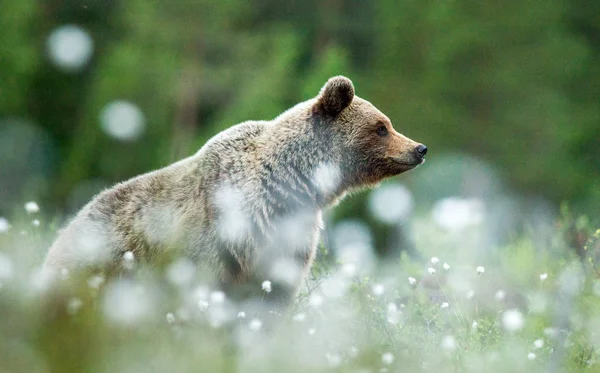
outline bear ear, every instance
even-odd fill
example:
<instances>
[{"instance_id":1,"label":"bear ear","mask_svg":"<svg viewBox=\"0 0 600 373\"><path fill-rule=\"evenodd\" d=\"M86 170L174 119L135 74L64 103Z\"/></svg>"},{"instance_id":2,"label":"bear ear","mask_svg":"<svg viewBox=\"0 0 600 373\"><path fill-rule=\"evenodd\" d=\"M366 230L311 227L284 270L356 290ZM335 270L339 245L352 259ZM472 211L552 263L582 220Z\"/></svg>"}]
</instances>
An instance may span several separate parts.
<instances>
[{"instance_id":1,"label":"bear ear","mask_svg":"<svg viewBox=\"0 0 600 373\"><path fill-rule=\"evenodd\" d=\"M350 79L343 76L337 76L329 79L322 89L313 108L313 112L331 117L335 117L344 109L350 105L354 97L354 87Z\"/></svg>"}]
</instances>

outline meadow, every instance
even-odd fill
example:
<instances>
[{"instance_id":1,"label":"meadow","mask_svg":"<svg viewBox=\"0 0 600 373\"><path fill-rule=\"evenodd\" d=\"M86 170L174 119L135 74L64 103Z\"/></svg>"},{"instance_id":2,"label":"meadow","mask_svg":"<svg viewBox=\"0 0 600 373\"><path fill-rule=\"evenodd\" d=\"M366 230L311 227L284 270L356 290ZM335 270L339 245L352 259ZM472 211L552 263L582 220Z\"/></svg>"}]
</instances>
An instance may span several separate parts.
<instances>
[{"instance_id":1,"label":"meadow","mask_svg":"<svg viewBox=\"0 0 600 373\"><path fill-rule=\"evenodd\" d=\"M588 219L570 214L564 205L560 216L527 225L496 245L489 237L497 221L481 201L455 197L438 201L430 212L413 212L410 217L400 218L407 204L387 204L383 210L377 201L403 192L399 183L389 183L370 193L371 212L382 221L400 220L404 228L409 227L419 257L404 252L397 259L376 260L366 225L355 219L340 220L327 230L316 263L293 307L283 314L271 314L257 298L254 305L232 303L225 294L202 283L187 259L177 259L161 272L147 271L129 254L122 259L131 269L131 275L109 280L99 274L75 278L63 270L53 284L38 270L58 224L33 202L25 204L17 218L0 221L0 372L406 372L600 372L598 345L600 341L600 282L594 257L600 248L600 230L592 230ZM578 254L568 241L575 232L589 232ZM267 295L272 286L267 278L260 291ZM276 320L267 326L265 319Z\"/></svg>"}]
</instances>

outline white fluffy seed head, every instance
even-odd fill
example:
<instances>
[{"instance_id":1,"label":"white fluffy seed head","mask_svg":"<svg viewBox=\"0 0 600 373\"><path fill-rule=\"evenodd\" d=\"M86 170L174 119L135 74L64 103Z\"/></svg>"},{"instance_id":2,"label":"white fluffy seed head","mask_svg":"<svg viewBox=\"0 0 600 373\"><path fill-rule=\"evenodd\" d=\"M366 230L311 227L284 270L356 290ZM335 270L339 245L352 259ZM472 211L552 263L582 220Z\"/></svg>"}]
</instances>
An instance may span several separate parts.
<instances>
[{"instance_id":1,"label":"white fluffy seed head","mask_svg":"<svg viewBox=\"0 0 600 373\"><path fill-rule=\"evenodd\" d=\"M31 214L39 212L39 207L37 203L33 201L32 201L25 203L24 207L27 213Z\"/></svg>"},{"instance_id":2,"label":"white fluffy seed head","mask_svg":"<svg viewBox=\"0 0 600 373\"><path fill-rule=\"evenodd\" d=\"M436 264L439 262L439 258L437 257L432 257L430 260L431 263L435 265Z\"/></svg>"},{"instance_id":3,"label":"white fluffy seed head","mask_svg":"<svg viewBox=\"0 0 600 373\"><path fill-rule=\"evenodd\" d=\"M271 281L270 281L267 280L262 283L262 290L266 292L266 293L270 293L272 290L272 286Z\"/></svg>"},{"instance_id":4,"label":"white fluffy seed head","mask_svg":"<svg viewBox=\"0 0 600 373\"><path fill-rule=\"evenodd\" d=\"M455 337L450 335L447 335L442 338L441 346L445 351L450 352L454 351L457 347L457 343Z\"/></svg>"},{"instance_id":5,"label":"white fluffy seed head","mask_svg":"<svg viewBox=\"0 0 600 373\"><path fill-rule=\"evenodd\" d=\"M372 286L372 291L374 295L379 296L383 295L385 291L385 288L383 284L376 284Z\"/></svg>"},{"instance_id":6,"label":"white fluffy seed head","mask_svg":"<svg viewBox=\"0 0 600 373\"><path fill-rule=\"evenodd\" d=\"M431 267L428 268L428 273L433 275L434 274L436 273L436 269L435 269Z\"/></svg>"},{"instance_id":7,"label":"white fluffy seed head","mask_svg":"<svg viewBox=\"0 0 600 373\"><path fill-rule=\"evenodd\" d=\"M292 319L295 322L304 322L306 318L306 315L303 313L298 313L294 315Z\"/></svg>"},{"instance_id":8,"label":"white fluffy seed head","mask_svg":"<svg viewBox=\"0 0 600 373\"><path fill-rule=\"evenodd\" d=\"M485 272L485 268L483 266L479 266L476 268L476 272L479 274L483 274Z\"/></svg>"},{"instance_id":9,"label":"white fluffy seed head","mask_svg":"<svg viewBox=\"0 0 600 373\"><path fill-rule=\"evenodd\" d=\"M3 280L7 280L13 277L14 269L13 263L11 259L6 255L1 252L0 253L0 281Z\"/></svg>"},{"instance_id":10,"label":"white fluffy seed head","mask_svg":"<svg viewBox=\"0 0 600 373\"><path fill-rule=\"evenodd\" d=\"M447 263L443 263L443 266L444 270L448 271L450 269L450 265Z\"/></svg>"},{"instance_id":11,"label":"white fluffy seed head","mask_svg":"<svg viewBox=\"0 0 600 373\"><path fill-rule=\"evenodd\" d=\"M166 316L166 320L168 324L171 324L175 322L175 315L172 313L167 313Z\"/></svg>"},{"instance_id":12,"label":"white fluffy seed head","mask_svg":"<svg viewBox=\"0 0 600 373\"><path fill-rule=\"evenodd\" d=\"M393 353L387 352L382 355L381 359L384 364L388 365L392 364L394 360L394 355L392 354Z\"/></svg>"},{"instance_id":13,"label":"white fluffy seed head","mask_svg":"<svg viewBox=\"0 0 600 373\"><path fill-rule=\"evenodd\" d=\"M408 281L410 285L416 285L417 281L414 277L408 277Z\"/></svg>"},{"instance_id":14,"label":"white fluffy seed head","mask_svg":"<svg viewBox=\"0 0 600 373\"><path fill-rule=\"evenodd\" d=\"M544 340L542 339L538 339L534 341L533 344L536 349L539 349L543 347L544 345Z\"/></svg>"},{"instance_id":15,"label":"white fluffy seed head","mask_svg":"<svg viewBox=\"0 0 600 373\"><path fill-rule=\"evenodd\" d=\"M250 321L249 328L253 331L259 331L262 327L262 321L256 318Z\"/></svg>"},{"instance_id":16,"label":"white fluffy seed head","mask_svg":"<svg viewBox=\"0 0 600 373\"><path fill-rule=\"evenodd\" d=\"M509 331L516 331L522 328L524 324L524 318L522 314L519 310L515 309L511 309L504 312L502 316L502 323L504 328Z\"/></svg>"},{"instance_id":17,"label":"white fluffy seed head","mask_svg":"<svg viewBox=\"0 0 600 373\"><path fill-rule=\"evenodd\" d=\"M10 229L10 225L7 219L3 217L0 217L0 234L2 233L6 233Z\"/></svg>"}]
</instances>

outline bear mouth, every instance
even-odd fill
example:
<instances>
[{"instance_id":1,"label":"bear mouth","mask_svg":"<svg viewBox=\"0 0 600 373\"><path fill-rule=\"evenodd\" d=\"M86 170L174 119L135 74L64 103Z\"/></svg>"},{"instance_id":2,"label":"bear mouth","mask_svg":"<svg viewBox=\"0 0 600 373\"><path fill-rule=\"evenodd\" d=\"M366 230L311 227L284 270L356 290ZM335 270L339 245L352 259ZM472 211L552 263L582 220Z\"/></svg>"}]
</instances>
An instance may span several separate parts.
<instances>
[{"instance_id":1,"label":"bear mouth","mask_svg":"<svg viewBox=\"0 0 600 373\"><path fill-rule=\"evenodd\" d=\"M425 159L422 159L411 162L407 162L407 161L391 157L391 160L395 163L409 169L414 168L420 165L425 162Z\"/></svg>"}]
</instances>

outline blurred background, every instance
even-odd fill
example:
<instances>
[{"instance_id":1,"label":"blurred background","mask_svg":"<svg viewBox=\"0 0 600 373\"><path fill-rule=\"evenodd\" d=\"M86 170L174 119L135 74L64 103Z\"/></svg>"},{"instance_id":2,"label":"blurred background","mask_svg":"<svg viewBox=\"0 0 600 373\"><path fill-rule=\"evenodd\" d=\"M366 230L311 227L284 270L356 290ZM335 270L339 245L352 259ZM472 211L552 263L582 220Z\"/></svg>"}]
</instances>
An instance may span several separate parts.
<instances>
[{"instance_id":1,"label":"blurred background","mask_svg":"<svg viewBox=\"0 0 600 373\"><path fill-rule=\"evenodd\" d=\"M195 153L213 134L247 119L270 119L298 102L314 97L329 76L343 74L353 79L358 95L372 102L391 118L398 131L429 146L428 162L417 170L402 176L378 194L362 194L345 201L336 211L335 221L361 215L371 228L378 250L384 253L400 246L410 250L410 237L395 225L415 210L429 211L441 227L480 222L482 213L494 211L496 235L486 232L486 237L501 237L522 224L522 216L552 216L565 200L573 211L597 215L600 198L600 2L591 0L419 1L380 0L367 2L355 0L256 1L156 0L4 0L0 4L0 216L15 217L25 201L36 200L46 215L62 222L103 188ZM348 231L360 232L359 222L349 220L338 229L340 238Z\"/></svg>"}]
</instances>

